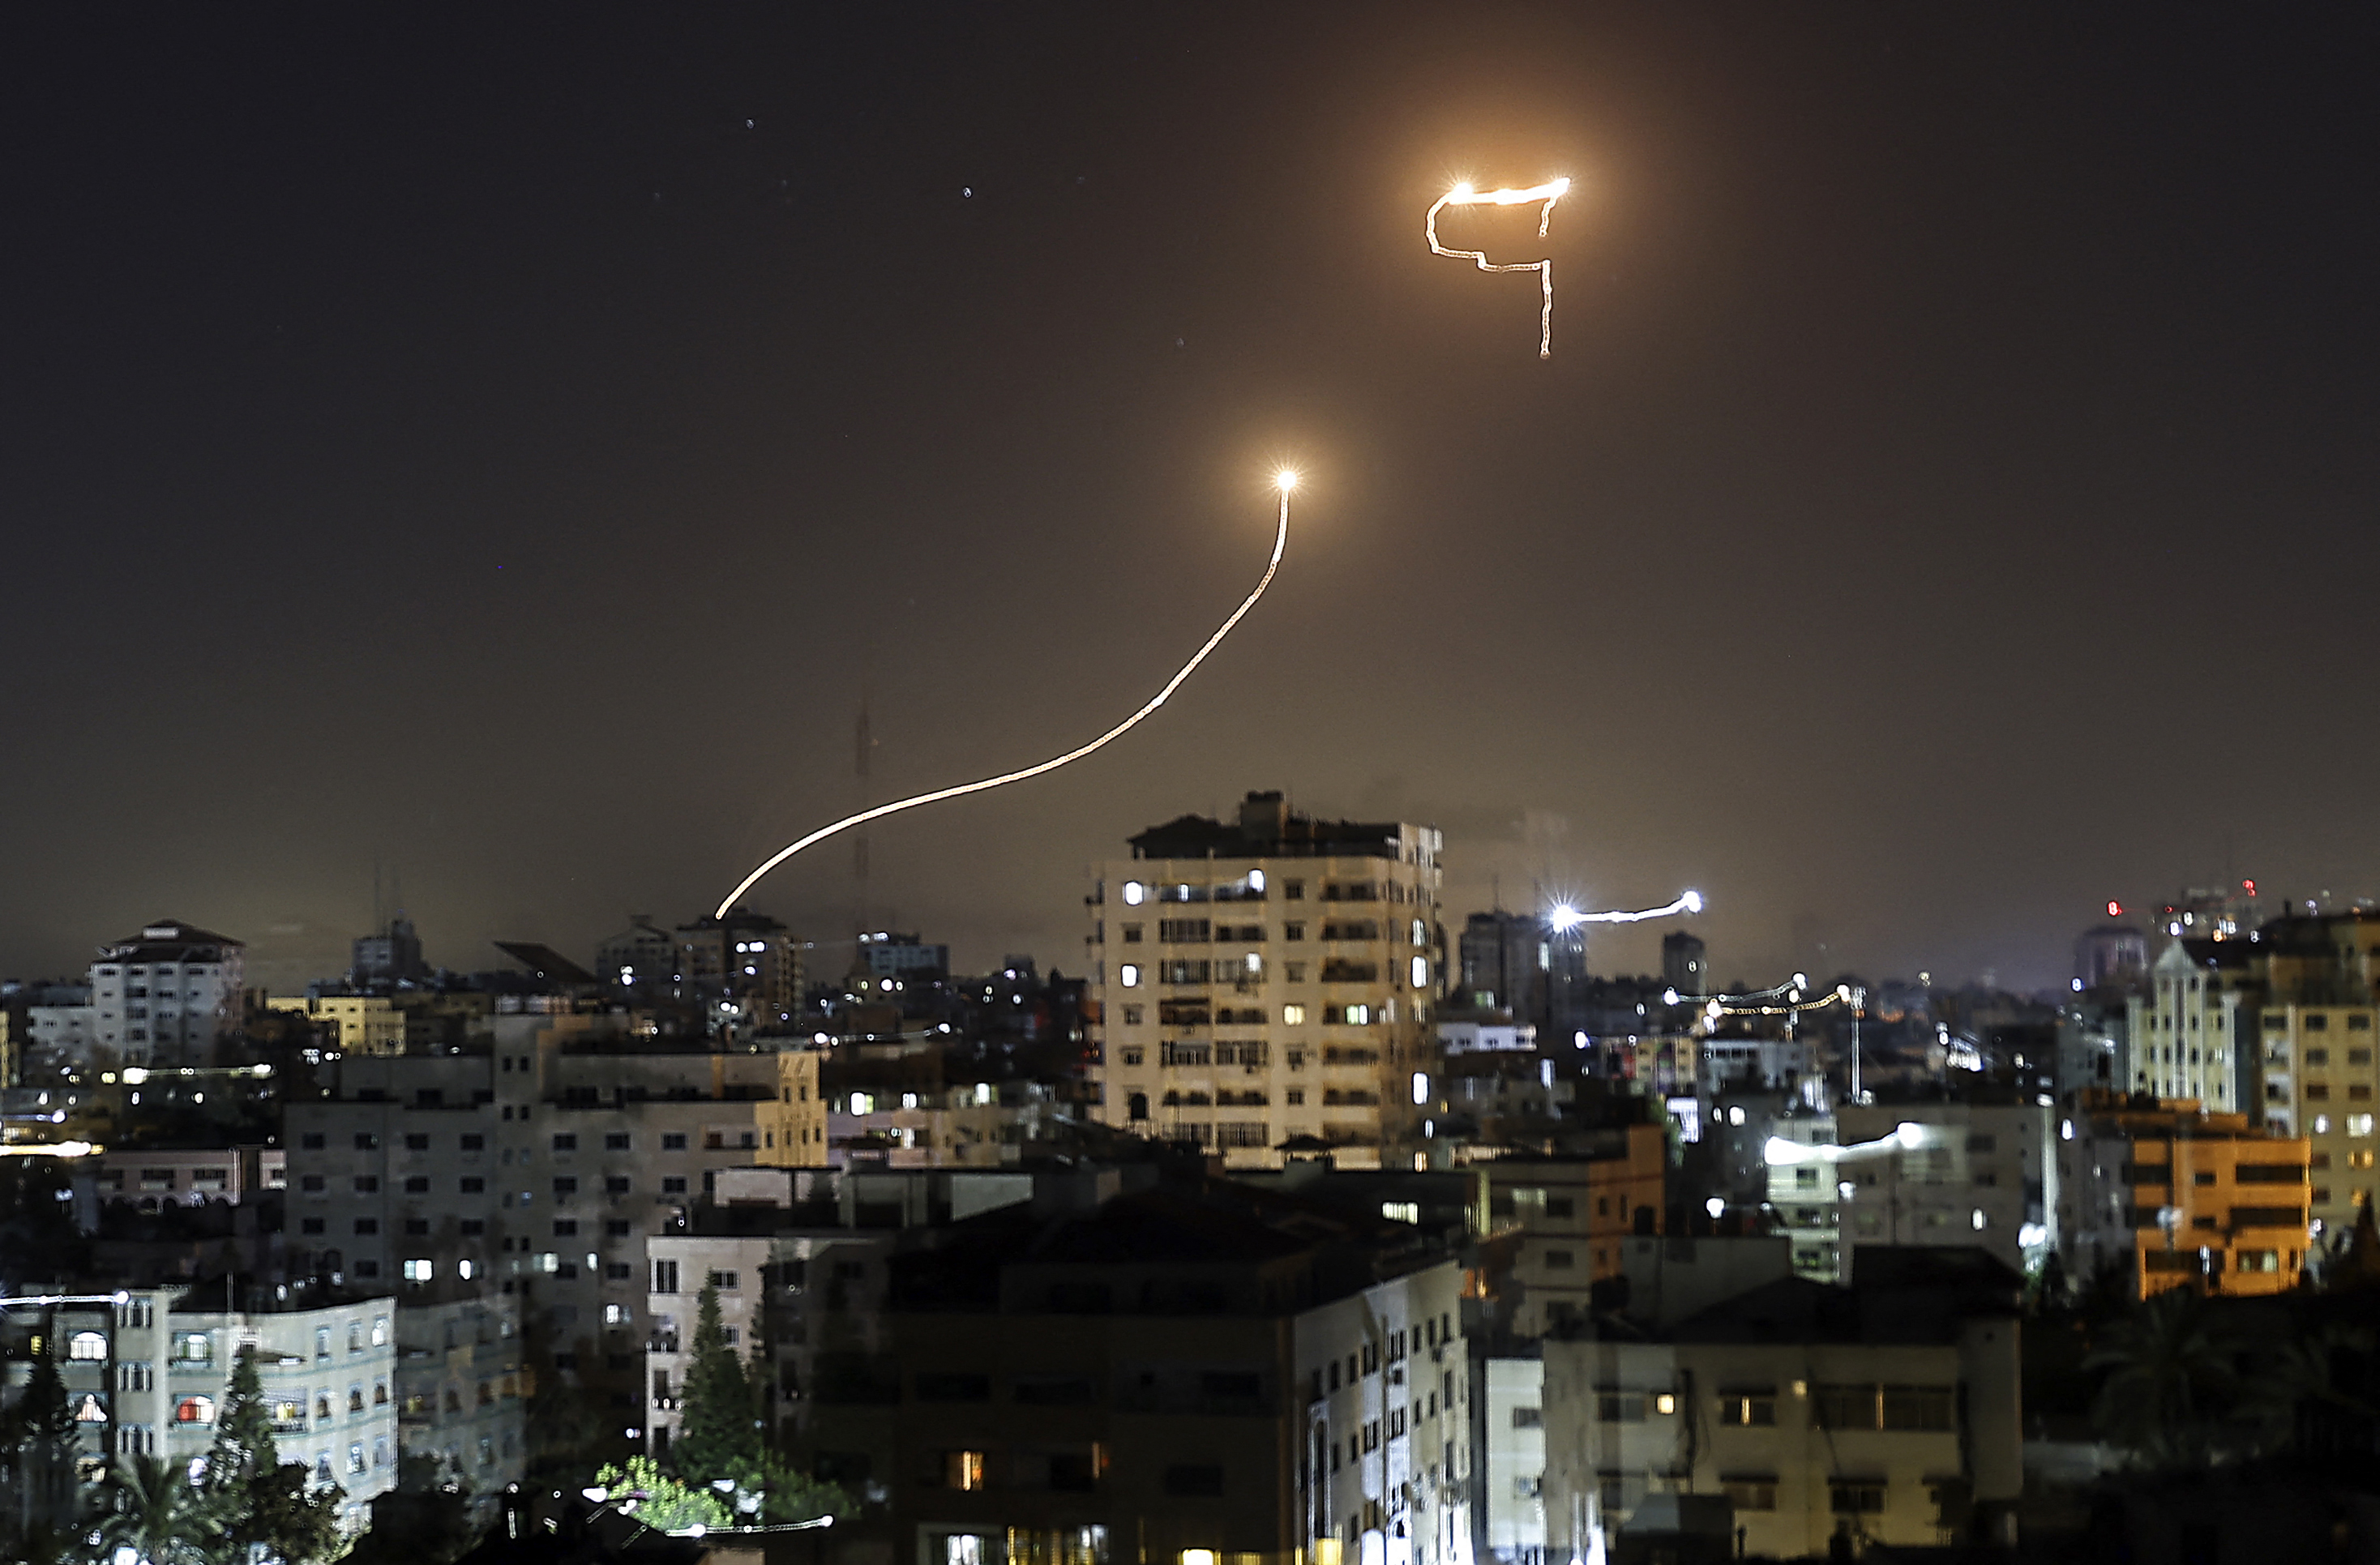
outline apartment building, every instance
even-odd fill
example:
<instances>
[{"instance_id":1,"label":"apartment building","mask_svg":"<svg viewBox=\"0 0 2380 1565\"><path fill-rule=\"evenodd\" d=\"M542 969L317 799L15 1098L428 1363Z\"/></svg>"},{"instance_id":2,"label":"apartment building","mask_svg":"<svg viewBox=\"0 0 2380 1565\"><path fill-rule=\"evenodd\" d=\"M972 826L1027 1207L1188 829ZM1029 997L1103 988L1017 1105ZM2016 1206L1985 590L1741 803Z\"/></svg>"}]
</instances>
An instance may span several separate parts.
<instances>
[{"instance_id":1,"label":"apartment building","mask_svg":"<svg viewBox=\"0 0 2380 1565\"><path fill-rule=\"evenodd\" d=\"M107 1151L98 1156L94 1187L101 1200L122 1200L148 1212L170 1206L240 1205L269 1190L285 1190L287 1183L287 1153L285 1147L254 1146L188 1148L149 1147Z\"/></svg>"},{"instance_id":2,"label":"apartment building","mask_svg":"<svg viewBox=\"0 0 2380 1565\"><path fill-rule=\"evenodd\" d=\"M706 1190L718 1169L755 1163L783 1125L822 1141L824 1119L815 1098L788 1104L781 1095L810 1079L772 1053L659 1052L625 1034L625 1018L607 1015L495 1016L488 1053L341 1060L333 1096L287 1107L292 1244L317 1273L414 1291L449 1287L522 1299L523 1327L538 1343L528 1367L589 1392L617 1417L617 1440L641 1442L647 1237L668 1230Z\"/></svg>"},{"instance_id":3,"label":"apartment building","mask_svg":"<svg viewBox=\"0 0 2380 1565\"><path fill-rule=\"evenodd\" d=\"M265 1001L266 1010L307 1017L315 1026L322 1044L344 1054L385 1055L402 1053L406 1046L407 1015L384 995L311 995L272 997Z\"/></svg>"},{"instance_id":4,"label":"apartment building","mask_svg":"<svg viewBox=\"0 0 2380 1565\"><path fill-rule=\"evenodd\" d=\"M1972 1540L2013 1544L2014 1504L2022 1489L2018 1274L1976 1251L1862 1249L1850 1289L1787 1277L1716 1304L1664 1328L1600 1338L1550 1339L1543 1344L1546 1546L1559 1558L1602 1558L1640 1515L1672 1522L1679 1496L1726 1497L1743 1555L1797 1559L1875 1545L1930 1546Z\"/></svg>"},{"instance_id":5,"label":"apartment building","mask_svg":"<svg viewBox=\"0 0 2380 1565\"><path fill-rule=\"evenodd\" d=\"M2021 1271L2029 1253L2047 1246L2055 1210L2055 1164L2048 1152L2053 1110L2017 1093L1978 1091L1957 1100L1896 1096L1890 1100L1839 1107L1833 1115L1782 1122L1762 1151L1768 1169L1768 1199L1791 1244L1794 1272L1806 1280L1845 1281L1851 1246L1974 1244Z\"/></svg>"},{"instance_id":6,"label":"apartment building","mask_svg":"<svg viewBox=\"0 0 2380 1565\"><path fill-rule=\"evenodd\" d=\"M180 1286L123 1292L111 1303L55 1306L38 1313L12 1310L6 1318L8 1384L21 1388L32 1354L54 1344L79 1434L81 1480L91 1485L114 1454L155 1455L177 1466L207 1453L240 1350L252 1351L282 1461L305 1462L316 1487L344 1487L343 1525L351 1535L368 1528L370 1500L396 1486L395 1303L385 1295L306 1289L277 1291L247 1280L217 1278ZM102 1291L60 1286L55 1292L97 1294Z\"/></svg>"},{"instance_id":7,"label":"apartment building","mask_svg":"<svg viewBox=\"0 0 2380 1565\"><path fill-rule=\"evenodd\" d=\"M1543 1407L1545 1366L1534 1343L1525 1355L1486 1359L1479 1413L1484 1454L1479 1503L1486 1556L1502 1565L1543 1565L1548 1535L1544 1494L1547 1456Z\"/></svg>"},{"instance_id":8,"label":"apartment building","mask_svg":"<svg viewBox=\"0 0 2380 1565\"><path fill-rule=\"evenodd\" d=\"M793 1022L800 1007L804 975L802 945L778 920L735 908L723 917L708 916L676 927L674 932L674 967L670 975L671 995L682 1003L699 1005L714 1028L731 1027L745 1033L771 1031ZM621 965L633 973L632 963Z\"/></svg>"},{"instance_id":9,"label":"apartment building","mask_svg":"<svg viewBox=\"0 0 2380 1565\"><path fill-rule=\"evenodd\" d=\"M2123 1272L2140 1297L2182 1285L2222 1295L2285 1293L2299 1284L2314 1231L2310 1207L2351 1212L2311 1165L2319 1153L2312 1138L2286 1136L2253 1128L2247 1115L2212 1113L2189 1099L2148 1103L2119 1095L2086 1092L2060 1120L2055 1155L2059 1167L2059 1256L2068 1277L2078 1285L2110 1268Z\"/></svg>"},{"instance_id":10,"label":"apartment building","mask_svg":"<svg viewBox=\"0 0 2380 1565\"><path fill-rule=\"evenodd\" d=\"M456 1482L472 1497L483 1517L505 1486L524 1481L528 1462L527 1407L532 1383L525 1354L518 1295L455 1289L418 1289L396 1302L395 1388L401 1453L435 1460L441 1482Z\"/></svg>"},{"instance_id":11,"label":"apartment building","mask_svg":"<svg viewBox=\"0 0 2380 1565\"><path fill-rule=\"evenodd\" d=\"M1490 1224L1518 1229L1511 1275L1522 1289L1512 1329L1530 1338L1589 1317L1594 1283L1622 1274L1625 1238L1639 1231L1659 1232L1665 1207L1667 1131L1660 1123L1639 1123L1594 1132L1590 1149L1583 1155L1505 1157L1477 1165L1488 1184Z\"/></svg>"},{"instance_id":12,"label":"apartment building","mask_svg":"<svg viewBox=\"0 0 2380 1565\"><path fill-rule=\"evenodd\" d=\"M865 1398L890 1347L883 1309L888 1259L905 1234L1032 1200L1050 1174L933 1171L879 1172L759 1168L719 1171L711 1199L693 1209L683 1228L649 1239L650 1335L646 1345L650 1450L665 1452L683 1419L680 1399L692 1359L700 1292L716 1289L728 1345L741 1353L766 1351L768 1417L787 1449L809 1450L820 1398Z\"/></svg>"},{"instance_id":13,"label":"apartment building","mask_svg":"<svg viewBox=\"0 0 2380 1565\"><path fill-rule=\"evenodd\" d=\"M1278 1167L1281 1142L1308 1137L1339 1148L1342 1162L1409 1159L1418 1148L1438 1054L1430 1013L1443 985L1443 935L1439 917L1440 833L1414 824L1325 821L1292 812L1279 793L1252 793L1231 822L1187 815L1131 838L1132 857L1101 865L1089 904L1091 992L1099 1016L1098 1117L1118 1129L1217 1148L1230 1167Z\"/></svg>"},{"instance_id":14,"label":"apartment building","mask_svg":"<svg viewBox=\"0 0 2380 1565\"><path fill-rule=\"evenodd\" d=\"M244 945L239 941L179 921L164 920L143 928L138 935L103 947L90 969L92 1016L88 1035L102 1055L120 1064L171 1067L212 1065L218 1040L237 1031L243 1018Z\"/></svg>"},{"instance_id":15,"label":"apartment building","mask_svg":"<svg viewBox=\"0 0 2380 1565\"><path fill-rule=\"evenodd\" d=\"M2253 1061L2252 1017L2256 1008L2255 941L2227 940L2175 940L2157 956L2141 990L2128 997L2126 1036L2131 1042L2131 1089L2168 1098L2191 1098L2221 1114L2240 1111Z\"/></svg>"},{"instance_id":16,"label":"apartment building","mask_svg":"<svg viewBox=\"0 0 2380 1565\"><path fill-rule=\"evenodd\" d=\"M869 1405L845 1401L820 1410L818 1439L889 1490L892 1558L934 1562L1064 1559L1078 1565L1232 1555L1353 1561L1397 1557L1430 1565L1468 1558L1471 1523L1470 1392L1461 1320L1461 1270L1401 1223L1354 1219L1285 1196L1220 1183L1166 1183L1062 1213L1015 1207L952 1224L892 1262L888 1380Z\"/></svg>"}]
</instances>

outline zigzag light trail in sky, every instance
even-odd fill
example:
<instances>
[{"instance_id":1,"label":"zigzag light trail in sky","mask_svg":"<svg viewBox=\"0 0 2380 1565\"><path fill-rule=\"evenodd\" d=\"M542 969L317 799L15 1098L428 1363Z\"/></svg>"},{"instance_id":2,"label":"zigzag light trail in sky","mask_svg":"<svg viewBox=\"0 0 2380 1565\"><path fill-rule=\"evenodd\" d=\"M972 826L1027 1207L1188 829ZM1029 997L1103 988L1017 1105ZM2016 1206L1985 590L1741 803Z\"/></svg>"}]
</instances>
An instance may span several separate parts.
<instances>
[{"instance_id":1,"label":"zigzag light trail in sky","mask_svg":"<svg viewBox=\"0 0 2380 1565\"><path fill-rule=\"evenodd\" d=\"M1488 261L1484 250L1451 249L1439 242L1437 231L1438 215L1448 206L1496 205L1506 206L1543 202L1537 237L1547 238L1554 205L1570 190L1571 179L1565 176L1536 187L1478 191L1466 182L1458 184L1430 207L1425 222L1426 238L1433 253L1451 259L1470 259L1484 272L1536 272L1540 275L1542 294L1540 359L1550 358L1550 315L1554 297L1549 258L1529 262L1495 263Z\"/></svg>"},{"instance_id":2,"label":"zigzag light trail in sky","mask_svg":"<svg viewBox=\"0 0 2380 1565\"><path fill-rule=\"evenodd\" d=\"M921 806L989 790L1047 773L1095 752L1140 723L1164 703L1263 596L1277 572L1285 550L1291 492L1297 487L1298 474L1286 468L1275 476L1280 497L1279 526L1269 562L1256 587L1188 661L1138 710L1095 739L1063 754L1023 769L888 803L854 814L800 838L768 858L748 875L719 904L713 916L724 918L735 905L761 879L802 851L850 828Z\"/></svg>"},{"instance_id":3,"label":"zigzag light trail in sky","mask_svg":"<svg viewBox=\"0 0 2380 1565\"><path fill-rule=\"evenodd\" d=\"M1659 907L1639 910L1614 910L1596 912L1583 912L1566 905L1557 906L1548 915L1548 921L1556 932L1564 932L1586 924L1621 924L1653 920L1682 914L1699 914L1704 908L1704 900L1698 892L1688 890L1670 904Z\"/></svg>"}]
</instances>

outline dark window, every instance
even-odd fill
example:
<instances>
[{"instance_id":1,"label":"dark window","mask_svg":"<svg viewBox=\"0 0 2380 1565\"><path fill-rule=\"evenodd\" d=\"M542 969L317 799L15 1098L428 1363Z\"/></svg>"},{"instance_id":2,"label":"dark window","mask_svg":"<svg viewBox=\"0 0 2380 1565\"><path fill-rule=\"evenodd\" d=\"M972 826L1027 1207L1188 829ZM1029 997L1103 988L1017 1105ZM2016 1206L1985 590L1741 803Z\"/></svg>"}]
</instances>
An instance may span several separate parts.
<instances>
[{"instance_id":1,"label":"dark window","mask_svg":"<svg viewBox=\"0 0 2380 1565\"><path fill-rule=\"evenodd\" d=\"M473 1133L461 1134L460 1146L463 1151L476 1151L484 1149L484 1134Z\"/></svg>"},{"instance_id":2,"label":"dark window","mask_svg":"<svg viewBox=\"0 0 2380 1565\"><path fill-rule=\"evenodd\" d=\"M662 1150L667 1151L685 1151L687 1146L687 1135L684 1133L665 1133L662 1136Z\"/></svg>"},{"instance_id":3,"label":"dark window","mask_svg":"<svg viewBox=\"0 0 2380 1565\"><path fill-rule=\"evenodd\" d=\"M427 1236L430 1232L431 1225L427 1219L407 1219L406 1222L406 1231L408 1236Z\"/></svg>"},{"instance_id":4,"label":"dark window","mask_svg":"<svg viewBox=\"0 0 2380 1565\"><path fill-rule=\"evenodd\" d=\"M406 1135L406 1147L411 1151L428 1151L430 1145L430 1138L427 1134L418 1133L410 1133Z\"/></svg>"},{"instance_id":5,"label":"dark window","mask_svg":"<svg viewBox=\"0 0 2380 1565\"><path fill-rule=\"evenodd\" d=\"M354 1148L360 1150L377 1150L380 1144L377 1133L363 1132L354 1134Z\"/></svg>"},{"instance_id":6,"label":"dark window","mask_svg":"<svg viewBox=\"0 0 2380 1565\"><path fill-rule=\"evenodd\" d=\"M459 1227L461 1234L468 1237L477 1237L484 1234L485 1224L483 1219L469 1219L461 1220Z\"/></svg>"},{"instance_id":7,"label":"dark window","mask_svg":"<svg viewBox=\"0 0 2380 1565\"><path fill-rule=\"evenodd\" d=\"M625 1195L630 1191L630 1179L625 1176L611 1176L606 1178L605 1186L607 1193L616 1195Z\"/></svg>"},{"instance_id":8,"label":"dark window","mask_svg":"<svg viewBox=\"0 0 2380 1565\"><path fill-rule=\"evenodd\" d=\"M605 1146L606 1150L622 1151L630 1150L632 1138L628 1133L607 1133L605 1138Z\"/></svg>"},{"instance_id":9,"label":"dark window","mask_svg":"<svg viewBox=\"0 0 2380 1565\"><path fill-rule=\"evenodd\" d=\"M1223 1470L1220 1464L1176 1464L1166 1467L1163 1478L1164 1492L1170 1496L1186 1498L1218 1498L1223 1494Z\"/></svg>"},{"instance_id":10,"label":"dark window","mask_svg":"<svg viewBox=\"0 0 2380 1565\"><path fill-rule=\"evenodd\" d=\"M610 1262L605 1265L605 1277L607 1280L621 1281L631 1280L632 1268L628 1262Z\"/></svg>"},{"instance_id":11,"label":"dark window","mask_svg":"<svg viewBox=\"0 0 2380 1565\"><path fill-rule=\"evenodd\" d=\"M381 1183L377 1175L358 1175L354 1178L354 1189L358 1193L369 1194L378 1192Z\"/></svg>"},{"instance_id":12,"label":"dark window","mask_svg":"<svg viewBox=\"0 0 2380 1565\"><path fill-rule=\"evenodd\" d=\"M576 1177L571 1176L556 1177L552 1182L553 1193L556 1198L574 1195L577 1193L578 1183Z\"/></svg>"},{"instance_id":13,"label":"dark window","mask_svg":"<svg viewBox=\"0 0 2380 1565\"><path fill-rule=\"evenodd\" d=\"M405 1182L405 1190L407 1194L417 1195L427 1194L430 1188L430 1178L425 1175L407 1176Z\"/></svg>"},{"instance_id":14,"label":"dark window","mask_svg":"<svg viewBox=\"0 0 2380 1565\"><path fill-rule=\"evenodd\" d=\"M300 1136L301 1149L319 1150L325 1148L325 1135L322 1133L306 1133Z\"/></svg>"},{"instance_id":15,"label":"dark window","mask_svg":"<svg viewBox=\"0 0 2380 1565\"><path fill-rule=\"evenodd\" d=\"M574 1237L577 1232L577 1222L574 1219L555 1219L552 1224L553 1234L557 1237Z\"/></svg>"},{"instance_id":16,"label":"dark window","mask_svg":"<svg viewBox=\"0 0 2380 1565\"><path fill-rule=\"evenodd\" d=\"M459 1179L459 1189L462 1194L483 1194L485 1190L485 1178L479 1176L465 1176Z\"/></svg>"},{"instance_id":17,"label":"dark window","mask_svg":"<svg viewBox=\"0 0 2380 1565\"><path fill-rule=\"evenodd\" d=\"M947 1402L971 1402L989 1401L990 1395L990 1380L988 1375L972 1372L920 1372L915 1377L916 1394L920 1401Z\"/></svg>"},{"instance_id":18,"label":"dark window","mask_svg":"<svg viewBox=\"0 0 2380 1565\"><path fill-rule=\"evenodd\" d=\"M1042 1406L1087 1405L1094 1400L1093 1381L1086 1377L1019 1377L1013 1385L1014 1400L1021 1404Z\"/></svg>"},{"instance_id":19,"label":"dark window","mask_svg":"<svg viewBox=\"0 0 2380 1565\"><path fill-rule=\"evenodd\" d=\"M662 1190L664 1195L685 1195L687 1190L687 1180L682 1176L672 1176L662 1179Z\"/></svg>"},{"instance_id":20,"label":"dark window","mask_svg":"<svg viewBox=\"0 0 2380 1565\"><path fill-rule=\"evenodd\" d=\"M376 1234L379 1230L378 1219L369 1218L360 1218L354 1220L354 1232L359 1235Z\"/></svg>"},{"instance_id":21,"label":"dark window","mask_svg":"<svg viewBox=\"0 0 2380 1565\"><path fill-rule=\"evenodd\" d=\"M1549 1218L1567 1219L1573 1217L1574 1207L1573 1198L1567 1196L1548 1196L1545 1203L1546 1215Z\"/></svg>"},{"instance_id":22,"label":"dark window","mask_svg":"<svg viewBox=\"0 0 2380 1565\"><path fill-rule=\"evenodd\" d=\"M312 1235L322 1234L325 1231L324 1219L318 1218L306 1218L301 1220L301 1233Z\"/></svg>"},{"instance_id":23,"label":"dark window","mask_svg":"<svg viewBox=\"0 0 2380 1565\"><path fill-rule=\"evenodd\" d=\"M555 1134L552 1138L552 1149L556 1152L575 1151L577 1147L577 1137L574 1133Z\"/></svg>"},{"instance_id":24,"label":"dark window","mask_svg":"<svg viewBox=\"0 0 2380 1565\"><path fill-rule=\"evenodd\" d=\"M632 1225L627 1219L607 1219L605 1223L605 1231L607 1236L613 1238L626 1238L632 1233Z\"/></svg>"}]
</instances>

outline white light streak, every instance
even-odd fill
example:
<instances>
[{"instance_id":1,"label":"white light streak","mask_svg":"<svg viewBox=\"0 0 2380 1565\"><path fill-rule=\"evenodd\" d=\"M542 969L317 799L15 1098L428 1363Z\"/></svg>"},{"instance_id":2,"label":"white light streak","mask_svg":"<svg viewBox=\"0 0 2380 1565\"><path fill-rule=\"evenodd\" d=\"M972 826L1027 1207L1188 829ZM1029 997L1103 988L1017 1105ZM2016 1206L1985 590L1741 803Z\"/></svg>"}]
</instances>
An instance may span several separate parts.
<instances>
[{"instance_id":1,"label":"white light streak","mask_svg":"<svg viewBox=\"0 0 2380 1565\"><path fill-rule=\"evenodd\" d=\"M806 849L855 826L931 803L974 794L1041 775L1092 754L1140 723L1164 703L1263 596L1277 572L1285 550L1291 493L1299 481L1295 470L1284 469L1273 480L1281 498L1276 540L1267 567L1254 589L1181 669L1138 710L1095 739L1063 754L1023 769L899 800L854 814L800 838L771 856L746 877L719 904L713 916L723 918L750 888L782 864Z\"/></svg>"},{"instance_id":2,"label":"white light streak","mask_svg":"<svg viewBox=\"0 0 2380 1565\"><path fill-rule=\"evenodd\" d=\"M1700 892L1689 890L1670 904L1659 907L1637 910L1616 910L1584 912L1564 904L1556 906L1548 914L1548 921L1555 932L1566 932L1585 924L1620 924L1651 920L1683 914L1699 914L1705 904Z\"/></svg>"},{"instance_id":3,"label":"white light streak","mask_svg":"<svg viewBox=\"0 0 2380 1565\"><path fill-rule=\"evenodd\" d=\"M1477 191L1468 182L1456 185L1429 209L1425 224L1426 237L1432 252L1442 257L1471 260L1484 272L1535 272L1540 275L1542 296L1540 359L1550 358L1550 316L1553 296L1549 258L1528 262L1496 263L1488 261L1484 251L1450 249L1439 242L1436 225L1439 213L1448 206L1495 205L1499 207L1542 202L1538 237L1547 238L1553 207L1571 188L1571 180L1565 177L1528 188Z\"/></svg>"}]
</instances>

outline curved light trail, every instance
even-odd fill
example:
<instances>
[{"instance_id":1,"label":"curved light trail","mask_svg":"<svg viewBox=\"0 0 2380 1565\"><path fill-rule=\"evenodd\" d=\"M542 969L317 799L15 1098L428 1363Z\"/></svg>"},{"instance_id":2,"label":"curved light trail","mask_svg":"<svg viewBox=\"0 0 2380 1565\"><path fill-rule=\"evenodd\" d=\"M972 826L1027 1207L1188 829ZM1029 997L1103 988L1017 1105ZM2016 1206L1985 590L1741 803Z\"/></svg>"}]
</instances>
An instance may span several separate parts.
<instances>
[{"instance_id":1,"label":"curved light trail","mask_svg":"<svg viewBox=\"0 0 2380 1565\"><path fill-rule=\"evenodd\" d=\"M1438 216L1447 206L1497 205L1506 206L1543 202L1537 237L1547 238L1554 205L1570 190L1571 179L1565 176L1536 187L1478 191L1466 182L1455 186L1428 209L1425 224L1426 238L1432 252L1445 258L1472 260L1483 272L1536 272L1540 277L1542 293L1540 359L1550 358L1550 315L1554 297L1549 258L1529 262L1495 263L1488 261L1485 251L1451 249L1440 244L1436 226Z\"/></svg>"},{"instance_id":2,"label":"curved light trail","mask_svg":"<svg viewBox=\"0 0 2380 1565\"><path fill-rule=\"evenodd\" d=\"M1650 909L1585 912L1564 905L1554 907L1548 916L1548 922L1556 932L1564 932L1586 924L1621 924L1652 920L1684 914L1700 914L1705 904L1699 892L1689 890L1669 904Z\"/></svg>"},{"instance_id":3,"label":"curved light trail","mask_svg":"<svg viewBox=\"0 0 2380 1565\"><path fill-rule=\"evenodd\" d=\"M714 916L724 918L736 902L770 872L806 849L851 828L921 806L992 789L1046 773L1098 751L1142 722L1164 703L1263 596L1277 572L1285 550L1290 496L1298 484L1298 474L1285 469L1275 477L1281 501L1276 540L1267 566L1256 588L1165 685L1135 712L1091 741L1061 755L1023 769L888 803L851 815L800 838L769 857L735 887L715 909Z\"/></svg>"}]
</instances>

